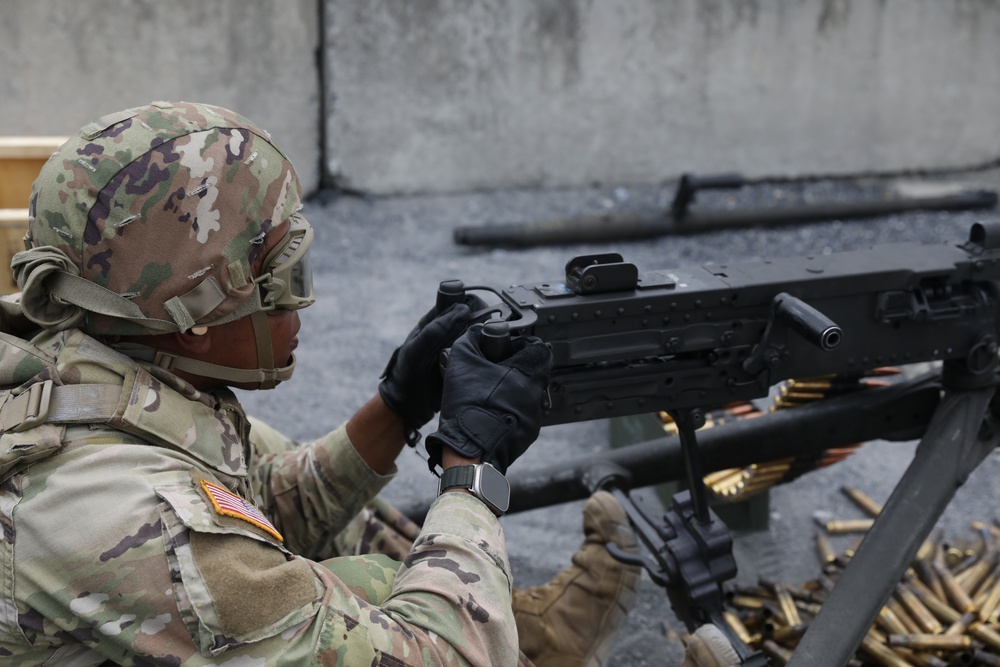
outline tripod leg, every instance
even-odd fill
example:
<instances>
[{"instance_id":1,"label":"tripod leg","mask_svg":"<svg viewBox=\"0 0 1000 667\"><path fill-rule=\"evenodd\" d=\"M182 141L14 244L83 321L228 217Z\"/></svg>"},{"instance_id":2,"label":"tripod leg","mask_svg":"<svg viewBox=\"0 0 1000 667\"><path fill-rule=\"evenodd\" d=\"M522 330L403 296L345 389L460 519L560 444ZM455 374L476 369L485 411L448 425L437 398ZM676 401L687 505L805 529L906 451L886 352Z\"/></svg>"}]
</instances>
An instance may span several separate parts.
<instances>
[{"instance_id":1,"label":"tripod leg","mask_svg":"<svg viewBox=\"0 0 1000 667\"><path fill-rule=\"evenodd\" d=\"M979 433L995 388L947 391L917 449L913 459L876 521L793 654L789 667L841 667L848 662L923 542L956 492L968 476L997 445L996 435L981 439Z\"/></svg>"}]
</instances>

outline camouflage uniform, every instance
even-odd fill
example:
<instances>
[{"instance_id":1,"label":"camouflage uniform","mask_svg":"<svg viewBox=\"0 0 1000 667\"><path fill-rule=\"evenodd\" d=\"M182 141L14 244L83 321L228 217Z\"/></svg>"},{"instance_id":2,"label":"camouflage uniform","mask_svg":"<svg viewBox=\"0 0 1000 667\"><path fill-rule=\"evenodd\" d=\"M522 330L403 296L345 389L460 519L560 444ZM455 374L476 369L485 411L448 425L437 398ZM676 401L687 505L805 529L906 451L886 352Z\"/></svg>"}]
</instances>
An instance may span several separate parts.
<instances>
[{"instance_id":1,"label":"camouflage uniform","mask_svg":"<svg viewBox=\"0 0 1000 667\"><path fill-rule=\"evenodd\" d=\"M499 523L483 504L466 494L450 493L438 499L402 565L379 556L324 559L338 549L331 541L389 479L374 473L358 456L342 427L312 444L255 454L249 444L249 422L229 390L201 393L170 372L180 360L118 346L114 336L182 331L265 313L269 294L254 281L255 250L270 229L299 215L299 185L291 166L265 132L235 113L207 105L158 103L108 116L84 128L44 167L32 197L29 248L12 263L24 303L0 303L0 524L0 655L4 664L139 664L256 666L286 664L515 664L518 659L508 560ZM221 378L270 386L292 371L265 367Z\"/></svg>"},{"instance_id":2,"label":"camouflage uniform","mask_svg":"<svg viewBox=\"0 0 1000 667\"><path fill-rule=\"evenodd\" d=\"M120 391L122 411L99 425L73 425L54 421L20 433L4 433L0 498L2 585L0 652L6 665L35 665L56 658L88 666L108 658L119 664L222 664L240 655L248 660L231 664L514 664L518 660L510 597L510 572L499 522L480 502L463 494L446 494L436 502L397 575L395 562L372 557L311 561L300 555L324 550L329 534L338 532L387 481L360 461L342 427L320 440L286 452L254 456L247 442L248 422L231 394L202 394L166 372L143 368L78 330L36 336L34 345L53 360L31 379L55 379L59 388L107 386ZM221 514L204 489L203 480L257 503L268 519L261 522ZM13 374L9 361L24 367L41 362L11 353L2 358L5 377Z\"/></svg>"}]
</instances>

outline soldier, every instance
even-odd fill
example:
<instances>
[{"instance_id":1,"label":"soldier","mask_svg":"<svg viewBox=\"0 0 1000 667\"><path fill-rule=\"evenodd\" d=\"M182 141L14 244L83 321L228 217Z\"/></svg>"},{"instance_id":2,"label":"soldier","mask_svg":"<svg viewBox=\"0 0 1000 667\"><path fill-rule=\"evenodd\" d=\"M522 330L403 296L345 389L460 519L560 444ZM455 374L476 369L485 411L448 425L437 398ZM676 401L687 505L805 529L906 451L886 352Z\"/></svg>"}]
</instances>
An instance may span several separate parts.
<instances>
[{"instance_id":1,"label":"soldier","mask_svg":"<svg viewBox=\"0 0 1000 667\"><path fill-rule=\"evenodd\" d=\"M271 388L292 376L299 323L297 310L314 302L305 257L313 232L300 213L300 187L292 166L267 133L232 111L207 105L155 103L103 117L72 138L47 162L33 188L26 248L12 263L21 294L0 301L0 653L4 664L139 665L472 664L600 665L632 601L638 571L609 557L606 542L634 551L636 542L620 507L609 494L596 494L584 508L585 540L573 563L546 586L514 592L500 523L504 471L539 434L541 397L551 364L547 348L536 339L515 338L511 356L497 363L480 353L466 303L426 316L393 355L376 395L345 424L317 441L298 446L247 419L230 388ZM444 488L418 532L375 497L395 472L394 458L441 406L438 430L427 438L428 452L443 470ZM368 553L375 542L361 539L358 527L382 530L382 554ZM452 347L446 377L440 378L439 352Z\"/></svg>"}]
</instances>

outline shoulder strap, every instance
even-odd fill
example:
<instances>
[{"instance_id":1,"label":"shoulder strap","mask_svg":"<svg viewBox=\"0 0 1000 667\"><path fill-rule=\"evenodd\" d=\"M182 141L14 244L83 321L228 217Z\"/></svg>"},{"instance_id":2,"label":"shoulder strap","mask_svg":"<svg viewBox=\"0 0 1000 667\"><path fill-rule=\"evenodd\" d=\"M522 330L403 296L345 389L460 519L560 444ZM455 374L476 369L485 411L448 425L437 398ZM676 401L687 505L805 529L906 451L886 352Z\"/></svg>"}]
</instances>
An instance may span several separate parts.
<instances>
[{"instance_id":1,"label":"shoulder strap","mask_svg":"<svg viewBox=\"0 0 1000 667\"><path fill-rule=\"evenodd\" d=\"M117 413L123 387L103 384L55 385L50 379L22 388L0 392L0 432L18 432L30 429L43 423L58 424L78 424L107 422Z\"/></svg>"}]
</instances>

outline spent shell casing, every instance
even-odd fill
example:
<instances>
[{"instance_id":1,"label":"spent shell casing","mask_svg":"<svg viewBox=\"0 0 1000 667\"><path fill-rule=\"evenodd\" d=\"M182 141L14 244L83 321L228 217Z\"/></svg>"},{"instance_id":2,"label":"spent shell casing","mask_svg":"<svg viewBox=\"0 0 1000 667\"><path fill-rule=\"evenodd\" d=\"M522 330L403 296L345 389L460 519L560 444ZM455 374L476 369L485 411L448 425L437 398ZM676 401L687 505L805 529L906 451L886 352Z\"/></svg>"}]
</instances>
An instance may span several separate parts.
<instances>
[{"instance_id":1,"label":"spent shell casing","mask_svg":"<svg viewBox=\"0 0 1000 667\"><path fill-rule=\"evenodd\" d=\"M739 616L731 611L727 610L723 612L723 617L726 623L735 634L747 645L751 644L752 640L750 632Z\"/></svg>"},{"instance_id":2,"label":"spent shell casing","mask_svg":"<svg viewBox=\"0 0 1000 667\"><path fill-rule=\"evenodd\" d=\"M746 609L759 610L765 609L766 600L762 597L745 595L734 595L729 599L729 603L734 607Z\"/></svg>"},{"instance_id":3,"label":"spent shell casing","mask_svg":"<svg viewBox=\"0 0 1000 667\"><path fill-rule=\"evenodd\" d=\"M828 534L839 534L863 532L870 530L874 522L874 519L856 519L852 520L835 520L826 522L824 526Z\"/></svg>"},{"instance_id":4,"label":"spent shell casing","mask_svg":"<svg viewBox=\"0 0 1000 667\"><path fill-rule=\"evenodd\" d=\"M1000 580L988 591L984 601L980 603L981 614L981 618L985 621L993 617L1000 606Z\"/></svg>"},{"instance_id":5,"label":"spent shell casing","mask_svg":"<svg viewBox=\"0 0 1000 667\"><path fill-rule=\"evenodd\" d=\"M962 664L968 664L979 665L983 667L1000 667L1000 655L977 648L972 652L971 661Z\"/></svg>"},{"instance_id":6,"label":"spent shell casing","mask_svg":"<svg viewBox=\"0 0 1000 667\"><path fill-rule=\"evenodd\" d=\"M829 539L825 533L817 531L815 537L816 548L820 561L823 565L834 563L837 557L835 552Z\"/></svg>"},{"instance_id":7,"label":"spent shell casing","mask_svg":"<svg viewBox=\"0 0 1000 667\"><path fill-rule=\"evenodd\" d=\"M943 634L950 636L959 636L965 634L973 623L978 622L978 613L971 611L962 615L961 618L946 629Z\"/></svg>"},{"instance_id":8,"label":"spent shell casing","mask_svg":"<svg viewBox=\"0 0 1000 667\"><path fill-rule=\"evenodd\" d=\"M850 499L861 509L871 517L877 517L882 510L882 506L865 493L859 489L843 486L841 488L842 493Z\"/></svg>"},{"instance_id":9,"label":"spent shell casing","mask_svg":"<svg viewBox=\"0 0 1000 667\"><path fill-rule=\"evenodd\" d=\"M922 633L922 629L911 616L907 610L903 606L895 597L890 597L886 603L886 607L896 615L909 632L917 634Z\"/></svg>"},{"instance_id":10,"label":"spent shell casing","mask_svg":"<svg viewBox=\"0 0 1000 667\"><path fill-rule=\"evenodd\" d=\"M863 639L861 647L862 651L874 659L878 663L887 667L913 667L912 664L888 647L878 641L869 635Z\"/></svg>"},{"instance_id":11,"label":"spent shell casing","mask_svg":"<svg viewBox=\"0 0 1000 667\"><path fill-rule=\"evenodd\" d=\"M818 615L821 608L821 604L817 602L809 602L798 600L796 603L796 607L799 611L804 612L814 617Z\"/></svg>"},{"instance_id":12,"label":"spent shell casing","mask_svg":"<svg viewBox=\"0 0 1000 667\"><path fill-rule=\"evenodd\" d=\"M940 622L923 603L915 593L904 585L898 585L895 591L895 594L901 603L909 612L911 616L924 633L934 634L938 634L942 632L944 628Z\"/></svg>"},{"instance_id":13,"label":"spent shell casing","mask_svg":"<svg viewBox=\"0 0 1000 667\"><path fill-rule=\"evenodd\" d=\"M885 630L886 634L908 634L909 630L892 609L886 606L879 610L876 620L877 625Z\"/></svg>"},{"instance_id":14,"label":"spent shell casing","mask_svg":"<svg viewBox=\"0 0 1000 667\"><path fill-rule=\"evenodd\" d=\"M969 627L968 631L972 636L990 647L995 651L1000 650L1000 633L980 623L975 623Z\"/></svg>"},{"instance_id":15,"label":"spent shell casing","mask_svg":"<svg viewBox=\"0 0 1000 667\"><path fill-rule=\"evenodd\" d=\"M932 566L939 578L949 601L951 602L952 606L963 614L975 610L974 603L968 594L955 579L954 575L939 560L932 561Z\"/></svg>"},{"instance_id":16,"label":"spent shell casing","mask_svg":"<svg viewBox=\"0 0 1000 667\"><path fill-rule=\"evenodd\" d=\"M788 664L792 657L792 652L781 646L773 640L769 639L765 639L762 643L761 647L763 651L770 659L770 664L783 666Z\"/></svg>"},{"instance_id":17,"label":"spent shell casing","mask_svg":"<svg viewBox=\"0 0 1000 667\"><path fill-rule=\"evenodd\" d=\"M795 603L795 602L786 586L780 584L775 586L775 593L779 606L788 626L800 625L802 621Z\"/></svg>"},{"instance_id":18,"label":"spent shell casing","mask_svg":"<svg viewBox=\"0 0 1000 667\"><path fill-rule=\"evenodd\" d=\"M937 595L918 579L915 578L905 584L935 616L940 621L949 625L953 624L961 618L962 614L953 608L942 598Z\"/></svg>"},{"instance_id":19,"label":"spent shell casing","mask_svg":"<svg viewBox=\"0 0 1000 667\"><path fill-rule=\"evenodd\" d=\"M918 581L922 582L936 596L943 601L947 603L947 596L943 586L933 566L933 556L928 558L914 562L913 566L918 576Z\"/></svg>"},{"instance_id":20,"label":"spent shell casing","mask_svg":"<svg viewBox=\"0 0 1000 667\"><path fill-rule=\"evenodd\" d=\"M994 565L990 572L986 575L972 593L973 599L977 602L977 606L982 607L979 601L987 599L1000 580L1000 566Z\"/></svg>"},{"instance_id":21,"label":"spent shell casing","mask_svg":"<svg viewBox=\"0 0 1000 667\"><path fill-rule=\"evenodd\" d=\"M770 634L774 641L784 644L796 641L802 637L808 628L808 624L800 623L795 625L774 627L770 630Z\"/></svg>"},{"instance_id":22,"label":"spent shell casing","mask_svg":"<svg viewBox=\"0 0 1000 667\"><path fill-rule=\"evenodd\" d=\"M920 633L922 634L891 634L887 636L887 644L892 647L900 647L918 650L963 651L972 647L972 639L969 635L954 636Z\"/></svg>"},{"instance_id":23,"label":"spent shell casing","mask_svg":"<svg viewBox=\"0 0 1000 667\"><path fill-rule=\"evenodd\" d=\"M970 596L974 596L979 587L990 575L994 568L995 560L992 553L979 557L968 567L956 575L956 580Z\"/></svg>"}]
</instances>

